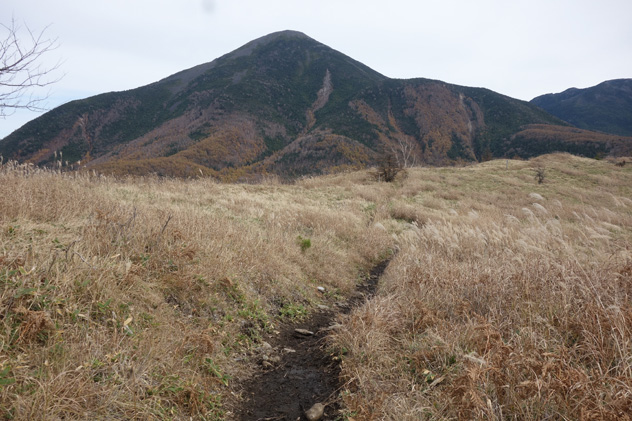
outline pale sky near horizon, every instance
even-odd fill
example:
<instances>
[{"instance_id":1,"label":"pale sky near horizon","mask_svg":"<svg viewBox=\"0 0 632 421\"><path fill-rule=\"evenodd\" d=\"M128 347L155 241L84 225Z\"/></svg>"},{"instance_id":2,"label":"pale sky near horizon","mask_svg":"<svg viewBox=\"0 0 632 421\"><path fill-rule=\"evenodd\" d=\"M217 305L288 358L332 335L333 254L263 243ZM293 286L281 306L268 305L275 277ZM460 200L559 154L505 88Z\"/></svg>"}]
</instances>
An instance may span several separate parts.
<instances>
[{"instance_id":1,"label":"pale sky near horizon","mask_svg":"<svg viewBox=\"0 0 632 421\"><path fill-rule=\"evenodd\" d=\"M45 35L58 40L59 47L42 57L44 66L62 62L56 75L64 77L48 89L34 94L49 95L45 105L52 108L69 101L107 92L131 89L154 82L177 72L215 59L254 39L276 31L290 29L300 31L392 78L425 77L459 85L487 88L518 99L529 100L541 94L563 91L571 87L586 88L611 79L632 78L632 0L423 0L419 1L333 0L123 0L94 1L78 0L0 0L0 23L8 25L11 19L37 33L46 28ZM21 111L0 120L0 139L39 114Z\"/></svg>"}]
</instances>

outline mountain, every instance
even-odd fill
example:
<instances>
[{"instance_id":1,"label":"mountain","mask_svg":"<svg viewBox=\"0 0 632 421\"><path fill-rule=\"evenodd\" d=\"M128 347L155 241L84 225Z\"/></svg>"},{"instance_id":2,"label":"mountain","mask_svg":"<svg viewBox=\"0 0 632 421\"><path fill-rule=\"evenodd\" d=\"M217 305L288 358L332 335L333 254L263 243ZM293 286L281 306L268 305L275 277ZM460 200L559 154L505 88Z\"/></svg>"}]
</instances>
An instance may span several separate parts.
<instances>
[{"instance_id":1,"label":"mountain","mask_svg":"<svg viewBox=\"0 0 632 421\"><path fill-rule=\"evenodd\" d=\"M547 94L534 98L531 102L563 120L579 128L626 136L632 136L632 79L619 79L604 82L596 86L584 89L572 88L557 94Z\"/></svg>"},{"instance_id":2,"label":"mountain","mask_svg":"<svg viewBox=\"0 0 632 421\"><path fill-rule=\"evenodd\" d=\"M531 142L536 142L538 151L565 150L564 122L532 104L507 97L486 89L463 87L426 79L391 79L299 32L282 31L259 38L213 61L178 73L152 84L128 91L107 93L65 104L24 125L0 142L0 152L5 158L45 165L53 164L57 160L107 173L132 174L155 173L174 176L210 175L230 181L274 174L291 177L360 167L374 163L384 151L394 151L412 162L439 165L505 156L532 156ZM595 134L572 144L575 152L591 155L611 152L614 145L628 140L605 141ZM541 134L549 128L556 129L554 147L548 147ZM531 125L539 125L539 131L524 131Z\"/></svg>"}]
</instances>

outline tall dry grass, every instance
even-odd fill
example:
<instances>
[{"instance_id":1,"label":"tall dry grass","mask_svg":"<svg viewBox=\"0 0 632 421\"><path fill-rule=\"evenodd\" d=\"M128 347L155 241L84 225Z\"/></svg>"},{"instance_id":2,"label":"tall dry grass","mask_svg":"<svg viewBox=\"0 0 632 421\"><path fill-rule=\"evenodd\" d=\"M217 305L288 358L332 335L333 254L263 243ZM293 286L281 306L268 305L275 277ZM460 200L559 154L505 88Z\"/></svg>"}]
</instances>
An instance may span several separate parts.
<instances>
[{"instance_id":1,"label":"tall dry grass","mask_svg":"<svg viewBox=\"0 0 632 421\"><path fill-rule=\"evenodd\" d=\"M377 296L344 318L329 346L342 357L342 419L626 419L632 408L631 284L632 169L560 154L526 161L494 161L462 168L412 169L396 183L378 183L365 171L302 179L289 186L270 180L258 185L223 185L207 179L176 180L145 177L122 179L49 171L8 163L0 168L0 418L13 419L232 419L232 409L243 401L237 382L253 373L252 348L297 308L308 310L343 298L371 265L388 255L390 249L398 250L382 280ZM533 168L546 168L546 182L537 185ZM329 293L320 294L315 287L324 286Z\"/></svg>"},{"instance_id":2,"label":"tall dry grass","mask_svg":"<svg viewBox=\"0 0 632 421\"><path fill-rule=\"evenodd\" d=\"M410 175L395 202L415 203L418 213L427 213L425 224L412 224L398 235L399 253L388 268L378 296L344 320L345 329L337 334L334 344L345 353L343 375L347 383L343 392L350 419L630 419L632 412L632 259L630 248L632 211L630 171L615 169L612 164L555 154L532 162L493 162L458 170L418 170ZM538 186L532 178L534 164L547 167L547 181ZM435 188L427 188L434 177Z\"/></svg>"},{"instance_id":3,"label":"tall dry grass","mask_svg":"<svg viewBox=\"0 0 632 421\"><path fill-rule=\"evenodd\" d=\"M274 330L284 306L309 309L350 292L361 274L388 249L393 240L385 231L369 227L363 199L353 198L337 186L310 189L299 186L265 185L221 185L209 180L169 180L153 178L114 179L85 174L58 173L10 163L0 168L0 419L229 419L232 406L240 403L238 381L251 374L250 350L257 346L262 334ZM310 248L302 248L298 237L310 240ZM315 287L324 286L330 293L324 297Z\"/></svg>"}]
</instances>

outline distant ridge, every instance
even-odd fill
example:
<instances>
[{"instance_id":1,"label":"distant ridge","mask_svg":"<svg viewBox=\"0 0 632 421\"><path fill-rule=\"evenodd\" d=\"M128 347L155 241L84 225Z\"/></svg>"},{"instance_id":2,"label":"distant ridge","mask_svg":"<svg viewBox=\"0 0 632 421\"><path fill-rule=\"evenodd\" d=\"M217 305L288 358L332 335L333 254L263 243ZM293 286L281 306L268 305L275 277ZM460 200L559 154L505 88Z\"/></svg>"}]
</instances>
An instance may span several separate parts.
<instances>
[{"instance_id":1,"label":"distant ridge","mask_svg":"<svg viewBox=\"0 0 632 421\"><path fill-rule=\"evenodd\" d=\"M632 136L632 79L618 79L604 82L592 87L583 89L571 88L561 93L544 95L534 98L531 102L563 120L579 128L626 136Z\"/></svg>"},{"instance_id":2,"label":"distant ridge","mask_svg":"<svg viewBox=\"0 0 632 421\"><path fill-rule=\"evenodd\" d=\"M152 84L127 91L106 93L60 106L21 127L0 142L0 153L6 158L50 166L60 155L71 167L92 169L108 173L183 176L211 175L227 181L253 179L269 173L289 177L359 168L374 164L385 150L400 153L405 150L409 161L425 165L443 165L508 156L527 157L560 149L588 156L624 150L630 139L605 139L598 133L583 133L581 140L558 128L567 124L533 104L508 97L486 89L464 87L422 78L403 80L389 78L298 31L282 31L266 35L212 61L177 73Z\"/></svg>"}]
</instances>

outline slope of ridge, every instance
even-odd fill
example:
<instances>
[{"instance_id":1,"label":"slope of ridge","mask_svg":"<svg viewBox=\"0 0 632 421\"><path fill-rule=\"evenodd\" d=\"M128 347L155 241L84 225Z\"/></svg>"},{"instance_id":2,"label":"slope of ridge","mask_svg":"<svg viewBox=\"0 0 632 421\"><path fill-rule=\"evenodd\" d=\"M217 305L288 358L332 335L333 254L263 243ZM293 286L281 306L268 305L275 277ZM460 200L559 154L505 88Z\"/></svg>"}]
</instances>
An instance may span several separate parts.
<instances>
[{"instance_id":1,"label":"slope of ridge","mask_svg":"<svg viewBox=\"0 0 632 421\"><path fill-rule=\"evenodd\" d=\"M328 172L371 165L383 151L406 152L407 162L439 165L519 154L523 150L508 146L509 139L526 125L566 125L562 121L531 104L504 96L485 89L463 87L426 79L397 80L388 78L357 61L297 31L281 31L261 37L215 60L172 75L152 84L128 91L106 93L60 106L25 125L0 142L0 154L6 158L43 165L59 164L121 174L156 174L176 176L212 175L227 180L239 180L269 174L293 176ZM599 153L610 153L606 144Z\"/></svg>"},{"instance_id":2,"label":"slope of ridge","mask_svg":"<svg viewBox=\"0 0 632 421\"><path fill-rule=\"evenodd\" d=\"M571 88L561 93L544 95L534 98L531 102L539 107L579 128L626 136L632 136L632 79L619 79L604 82L592 87L584 89Z\"/></svg>"}]
</instances>

